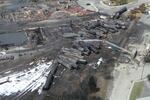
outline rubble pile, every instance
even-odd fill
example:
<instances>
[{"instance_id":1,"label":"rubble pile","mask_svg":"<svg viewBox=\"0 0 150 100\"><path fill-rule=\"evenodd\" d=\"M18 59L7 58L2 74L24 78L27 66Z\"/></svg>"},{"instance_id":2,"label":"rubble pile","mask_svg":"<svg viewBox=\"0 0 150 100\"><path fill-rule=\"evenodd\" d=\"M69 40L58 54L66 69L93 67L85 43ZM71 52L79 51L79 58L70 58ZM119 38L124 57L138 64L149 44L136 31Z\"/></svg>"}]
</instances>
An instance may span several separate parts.
<instances>
[{"instance_id":1,"label":"rubble pile","mask_svg":"<svg viewBox=\"0 0 150 100\"><path fill-rule=\"evenodd\" d=\"M42 9L41 7L37 6L25 6L23 7L22 7L13 11L7 10L2 11L0 17L0 19L5 21L8 22L17 22L32 21L38 21L47 19L50 15L50 13L48 9Z\"/></svg>"},{"instance_id":2,"label":"rubble pile","mask_svg":"<svg viewBox=\"0 0 150 100\"><path fill-rule=\"evenodd\" d=\"M100 38L98 39L104 38L109 34L118 33L124 30L126 30L129 24L130 23L126 21L116 20L98 20L85 24L86 25L85 28L86 32L90 33L91 34L95 37L93 38Z\"/></svg>"},{"instance_id":3,"label":"rubble pile","mask_svg":"<svg viewBox=\"0 0 150 100\"><path fill-rule=\"evenodd\" d=\"M11 6L9 7L1 8L0 13L0 20L3 21L10 23L15 22L23 22L40 21L44 20L51 19L51 14L54 13L52 14L58 13L59 15L59 17L62 13L59 14L58 12L64 12L64 17L66 13L68 13L70 17L70 14L74 16L79 15L86 15L92 12L86 10L78 5L76 1L72 0L53 0L37 1L33 2L29 0L25 0L27 1L22 1L22 3L20 2L16 3L16 6ZM40 1L40 4L37 4L37 2L39 3ZM62 16L61 20L63 18ZM52 17L53 19L53 16Z\"/></svg>"},{"instance_id":4,"label":"rubble pile","mask_svg":"<svg viewBox=\"0 0 150 100\"><path fill-rule=\"evenodd\" d=\"M38 46L38 45L42 45L44 41L45 39L46 41L46 38L42 28L36 27L34 28L32 28L24 29L26 35L28 40L27 42L27 46L30 48L34 48Z\"/></svg>"},{"instance_id":5,"label":"rubble pile","mask_svg":"<svg viewBox=\"0 0 150 100\"><path fill-rule=\"evenodd\" d=\"M89 56L92 52L96 54L100 53L99 52L98 49L100 49L100 43L96 42L98 43L90 42L78 41L74 41L73 46L73 48L75 48L81 51L83 55L85 55Z\"/></svg>"},{"instance_id":6,"label":"rubble pile","mask_svg":"<svg viewBox=\"0 0 150 100\"><path fill-rule=\"evenodd\" d=\"M118 15L118 17L114 19L114 18L105 19L101 19L101 18L84 22L80 23L80 27L81 26L79 29L79 24L77 25L72 24L74 23L70 23L70 26L65 26L65 25L60 28L62 33L62 37L69 40L69 39L73 40L71 43L71 47L68 48L64 47L61 50L59 54L56 58L57 67L58 66L63 66L68 69L71 70L76 70L80 69L80 66L88 64L87 57L88 57L92 54L99 54L101 49L101 48L113 49L111 50L117 51L121 50L126 51L126 50L110 42L109 41L109 36L113 37L115 36L114 34L120 35L124 35L126 34L125 31L128 30L129 27L131 23L128 21L124 19L118 19L120 15ZM100 65L103 61L103 60L102 56L98 61L96 65L95 63L94 65L100 66ZM54 79L50 78L51 82L50 80L48 84L50 84L53 80ZM73 32L73 28L77 28L77 30ZM50 77L51 76L55 74L56 73L51 73ZM108 45L110 47L108 48L107 47Z\"/></svg>"},{"instance_id":7,"label":"rubble pile","mask_svg":"<svg viewBox=\"0 0 150 100\"><path fill-rule=\"evenodd\" d=\"M86 64L87 62L84 58L81 51L71 48L70 49L66 48L62 48L62 52L61 50L62 54L63 55L59 55L57 60L58 62L59 63L68 68L69 69L78 69L79 65L78 67L78 64Z\"/></svg>"},{"instance_id":8,"label":"rubble pile","mask_svg":"<svg viewBox=\"0 0 150 100\"><path fill-rule=\"evenodd\" d=\"M86 15L92 12L90 11L89 11L85 9L81 8L83 7L75 6L71 7L73 6L69 7L66 9L65 10L69 12L73 15L80 15L78 16Z\"/></svg>"},{"instance_id":9,"label":"rubble pile","mask_svg":"<svg viewBox=\"0 0 150 100\"><path fill-rule=\"evenodd\" d=\"M147 55L144 57L144 61L147 63L149 63L150 61L150 50Z\"/></svg>"},{"instance_id":10,"label":"rubble pile","mask_svg":"<svg viewBox=\"0 0 150 100\"><path fill-rule=\"evenodd\" d=\"M121 15L128 9L124 8L114 14L114 16L108 16L108 15L101 19L101 14L95 15L98 17L90 19L90 14L82 19L80 15L78 18L70 17L70 13L76 14L83 15L88 12L80 7L72 6L73 4L67 5L65 0L61 0L59 5L63 5L59 7L54 7L55 11L52 15L50 8L46 9L43 9L38 6L26 6L9 13L7 12L1 13L0 19L9 22L15 22L38 21L46 19L56 19L69 18L62 21L58 22L58 24L62 24L55 27L52 25L47 24L47 26L32 28L24 29L27 37L27 46L31 49L37 50L45 48L46 51L42 53L52 53L50 56L55 55L52 59L55 59L51 67L51 70L48 75L45 84L42 89L45 90L49 90L53 84L57 76L55 76L58 71L62 74L64 72L59 70L60 67L68 71L66 75L68 79L72 76L72 78L77 77L81 75L81 79L77 80L65 80L69 83L73 83L74 89L78 85L82 85L80 90L84 89L89 88L90 92L95 90L99 91L97 90L97 86L95 78L88 78L85 84L83 81L87 75L86 74L91 72L91 69L95 70L99 68L108 70L103 66L105 62L109 64L110 58L112 62L118 56L116 52L118 49L119 53L122 49L127 52L125 49L120 47L116 44L110 43L113 42L109 40L116 36L116 34L124 37L131 23L131 22L125 19L120 19ZM86 66L84 72L80 72L80 70L83 65ZM106 71L108 72L103 72L109 76L111 71ZM87 90L81 91L87 96ZM69 98L73 96L71 91ZM60 9L64 4L65 6L64 8ZM89 61L94 60L94 64ZM76 73L75 77L71 74ZM52 52L56 50L56 54ZM68 93L63 93L68 96ZM46 54L47 57L50 54ZM109 59L105 60L105 57ZM114 50L114 55L112 53ZM80 91L78 90L74 92ZM71 0L67 1L70 2ZM111 57L114 56L116 57ZM54 91L56 90L51 90Z\"/></svg>"}]
</instances>

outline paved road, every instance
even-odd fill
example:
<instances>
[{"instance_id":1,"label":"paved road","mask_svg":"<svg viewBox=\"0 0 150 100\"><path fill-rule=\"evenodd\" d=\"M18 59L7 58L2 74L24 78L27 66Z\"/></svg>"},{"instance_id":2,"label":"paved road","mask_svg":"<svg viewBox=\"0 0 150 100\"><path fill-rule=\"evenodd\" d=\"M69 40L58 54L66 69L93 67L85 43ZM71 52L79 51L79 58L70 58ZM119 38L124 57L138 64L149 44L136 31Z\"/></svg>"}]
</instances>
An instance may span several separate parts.
<instances>
[{"instance_id":1,"label":"paved road","mask_svg":"<svg viewBox=\"0 0 150 100\"><path fill-rule=\"evenodd\" d=\"M150 0L136 0L136 1L125 5L119 6L111 6L105 5L102 1L98 0L78 0L78 2L77 0L78 4L86 9L94 11L107 12L105 13L112 14L114 12L118 11L119 9L125 6L129 9L132 9L143 3L145 3L150 2Z\"/></svg>"},{"instance_id":2,"label":"paved road","mask_svg":"<svg viewBox=\"0 0 150 100\"><path fill-rule=\"evenodd\" d=\"M145 64L145 66L142 60L139 61L141 62L140 66L129 64L121 64L117 67L116 68L114 71L114 73L119 72L119 74L117 78L115 75L113 89L111 94L109 98L109 100L129 100L130 95L134 81L138 81L142 79L142 80L145 79L148 74L150 74L150 69L149 64ZM143 35L144 39L143 43L140 44L136 43L132 45L137 48L138 48L138 53L140 53L140 56L139 54L138 58L143 57L141 56L145 54L146 51L150 49L149 40L150 42L150 32L147 30L145 30ZM144 24L150 25L150 21L149 23L146 21L150 20L149 18L148 20L148 15L144 15L141 19L141 22L146 23Z\"/></svg>"},{"instance_id":3,"label":"paved road","mask_svg":"<svg viewBox=\"0 0 150 100\"><path fill-rule=\"evenodd\" d=\"M137 68L131 68L134 67L138 67L136 66L128 65L124 65L124 67L129 67L128 68L123 70L119 72L119 76L118 78L114 80L114 88L112 92L112 94L109 99L110 100L129 100L131 89L132 91L132 87L135 81L139 81L141 80L141 76L143 68L141 67L140 67L136 69ZM145 65L144 73L142 77L142 79L145 79L148 74L150 73L150 69L149 65ZM123 67L121 64L120 66L117 67Z\"/></svg>"}]
</instances>

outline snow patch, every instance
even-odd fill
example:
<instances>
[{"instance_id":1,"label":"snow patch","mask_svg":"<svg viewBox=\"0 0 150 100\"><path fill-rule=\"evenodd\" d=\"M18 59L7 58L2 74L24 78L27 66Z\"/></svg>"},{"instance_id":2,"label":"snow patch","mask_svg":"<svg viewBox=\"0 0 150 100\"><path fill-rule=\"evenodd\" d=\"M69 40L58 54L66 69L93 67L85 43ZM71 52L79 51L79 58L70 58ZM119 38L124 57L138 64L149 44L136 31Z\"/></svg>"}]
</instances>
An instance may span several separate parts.
<instances>
[{"instance_id":1,"label":"snow patch","mask_svg":"<svg viewBox=\"0 0 150 100\"><path fill-rule=\"evenodd\" d=\"M103 61L103 58L101 56L98 60L97 65L100 66L100 65Z\"/></svg>"},{"instance_id":2,"label":"snow patch","mask_svg":"<svg viewBox=\"0 0 150 100\"><path fill-rule=\"evenodd\" d=\"M24 94L29 91L31 91L31 92L38 89L38 92L41 93L43 85L45 84L46 80L46 78L48 74L51 70L52 61L48 62L44 62L43 60L37 63L37 64L36 66L35 64L33 68L29 70L25 70L20 72L14 73L10 75L0 78L0 95L7 96L15 94L19 94L17 95L20 96Z\"/></svg>"}]
</instances>

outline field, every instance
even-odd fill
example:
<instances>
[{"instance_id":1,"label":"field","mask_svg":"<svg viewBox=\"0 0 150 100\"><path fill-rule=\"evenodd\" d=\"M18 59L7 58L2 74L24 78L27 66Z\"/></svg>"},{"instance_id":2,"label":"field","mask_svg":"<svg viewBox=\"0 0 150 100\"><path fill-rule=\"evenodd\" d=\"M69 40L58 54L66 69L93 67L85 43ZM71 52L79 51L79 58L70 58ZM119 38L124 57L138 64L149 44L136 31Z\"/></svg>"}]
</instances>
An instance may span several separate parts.
<instances>
[{"instance_id":1,"label":"field","mask_svg":"<svg viewBox=\"0 0 150 100\"><path fill-rule=\"evenodd\" d=\"M131 93L130 98L129 100L136 100L136 99L140 94L143 88L144 82L142 81L140 82L139 82L134 83L134 85Z\"/></svg>"}]
</instances>

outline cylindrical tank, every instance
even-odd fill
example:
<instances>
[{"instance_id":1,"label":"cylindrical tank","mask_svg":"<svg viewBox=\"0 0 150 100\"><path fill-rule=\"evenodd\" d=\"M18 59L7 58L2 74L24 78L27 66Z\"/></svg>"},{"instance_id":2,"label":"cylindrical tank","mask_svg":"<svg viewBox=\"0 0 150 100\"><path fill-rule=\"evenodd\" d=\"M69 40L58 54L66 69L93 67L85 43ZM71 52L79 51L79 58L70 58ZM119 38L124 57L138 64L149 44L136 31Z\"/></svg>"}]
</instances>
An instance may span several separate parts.
<instances>
[{"instance_id":1,"label":"cylindrical tank","mask_svg":"<svg viewBox=\"0 0 150 100\"><path fill-rule=\"evenodd\" d=\"M120 15L127 11L127 7L125 7L121 8L119 11L115 12L120 14L118 15Z\"/></svg>"},{"instance_id":2,"label":"cylindrical tank","mask_svg":"<svg viewBox=\"0 0 150 100\"><path fill-rule=\"evenodd\" d=\"M113 17L115 19L119 19L122 14L127 11L127 7L124 7L122 8L118 11L117 11Z\"/></svg>"}]
</instances>

